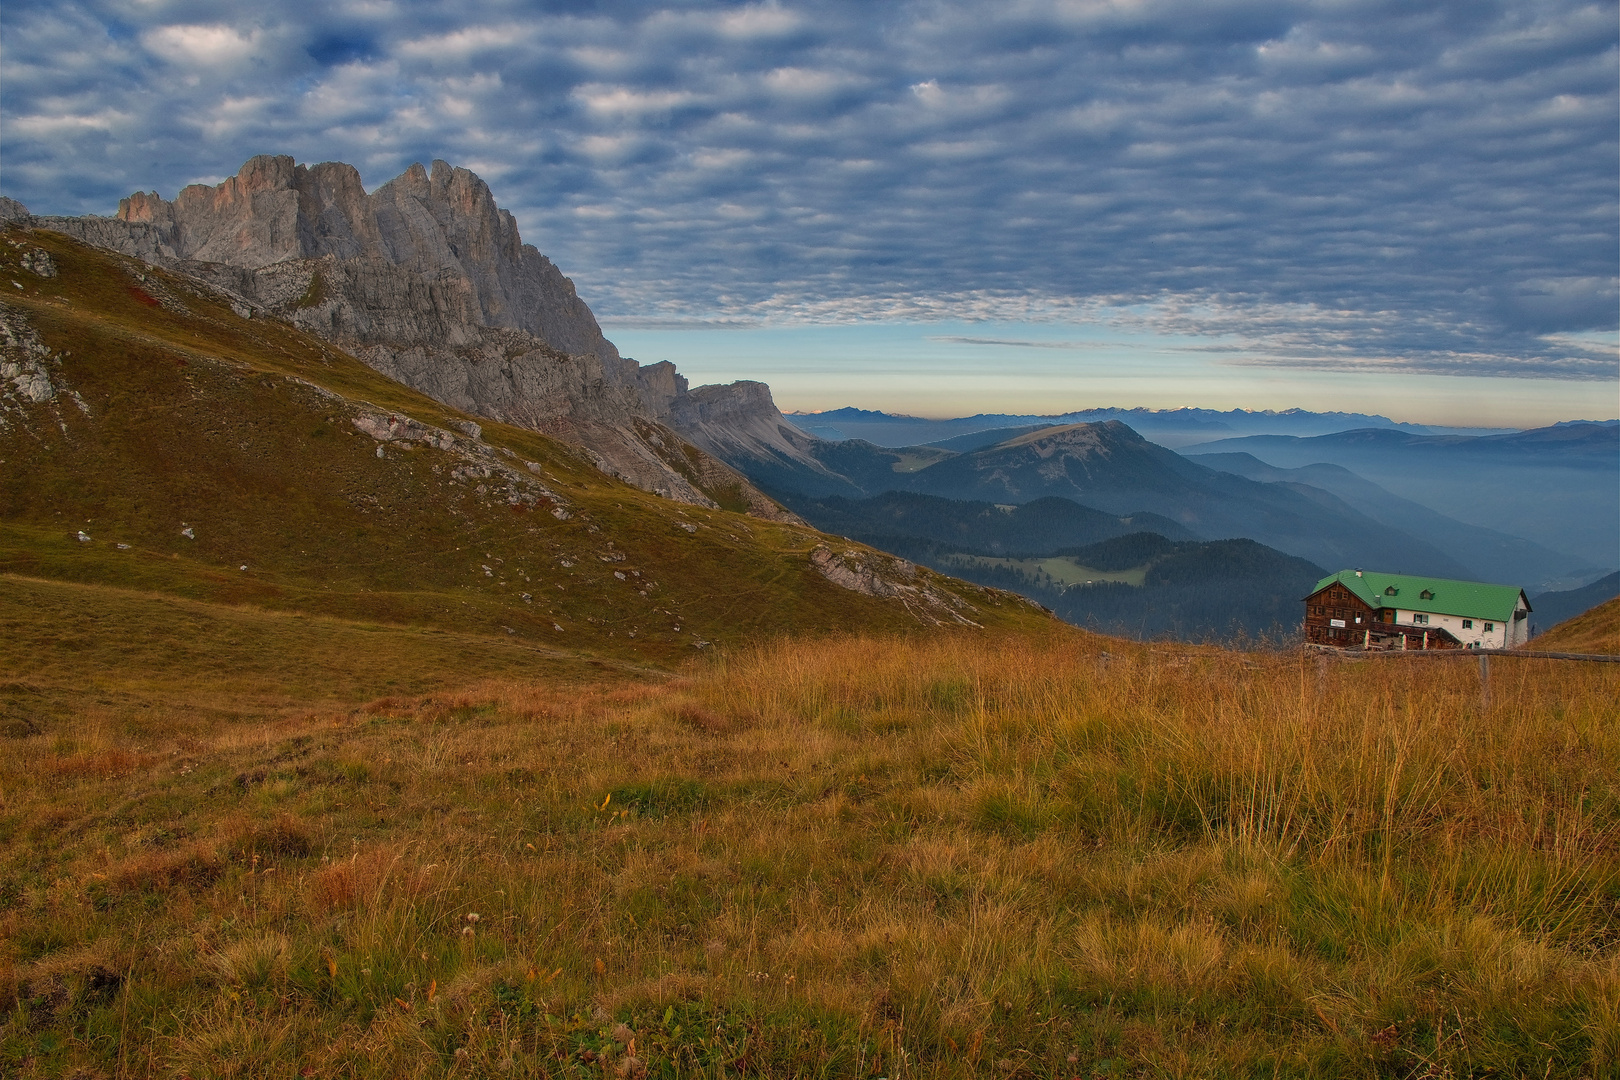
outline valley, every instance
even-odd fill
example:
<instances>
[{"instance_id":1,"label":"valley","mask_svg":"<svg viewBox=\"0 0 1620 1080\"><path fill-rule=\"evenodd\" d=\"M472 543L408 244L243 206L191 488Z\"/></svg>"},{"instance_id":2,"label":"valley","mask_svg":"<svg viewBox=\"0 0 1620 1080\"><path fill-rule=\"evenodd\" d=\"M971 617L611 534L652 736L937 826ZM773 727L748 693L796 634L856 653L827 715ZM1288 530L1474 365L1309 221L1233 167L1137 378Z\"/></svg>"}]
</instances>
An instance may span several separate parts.
<instances>
[{"instance_id":1,"label":"valley","mask_svg":"<svg viewBox=\"0 0 1620 1080\"><path fill-rule=\"evenodd\" d=\"M1426 435L1388 426L1288 443L1359 446L1363 441L1444 448L1454 457L1477 451L1468 481L1473 510L1469 523L1383 488L1339 464L1317 463L1282 469L1245 452L1173 452L1149 442L1117 420L974 430L921 447L882 446L852 438L830 441L801 435L794 445L800 460L733 447L721 456L807 520L951 573L1023 592L1071 621L1123 634L1165 634L1206 641L1235 630L1280 639L1297 618L1285 598L1288 590L1310 583L1308 566L1398 566L1452 579L1527 582L1531 592L1554 592L1594 582L1620 555L1620 514L1607 516L1593 485L1620 485L1613 425L1590 424L1505 435ZM1209 581L1249 579L1249 585L1229 590L1230 604L1169 604L1140 592L1096 588L1083 605L1070 588L1086 580L1060 551L1134 530L1178 540L1252 539L1271 551L1274 565L1263 574L1214 566ZM892 438L927 430L924 420L841 410L825 416L876 424ZM1420 456L1403 467L1406 487L1432 491L1450 483ZM1508 492L1538 524L1515 517L1498 529L1481 525ZM1510 527L1579 549L1570 537L1599 538L1577 555L1504 531ZM1545 471L1531 476L1509 461L1521 443ZM1289 425L1331 422L1332 416L1281 417ZM1034 523L1062 521L1067 538ZM1563 478L1572 468L1582 474L1574 489ZM995 418L977 417L949 423L967 425ZM1302 563L1282 570L1290 555ZM1245 416L1258 425L1270 417Z\"/></svg>"},{"instance_id":2,"label":"valley","mask_svg":"<svg viewBox=\"0 0 1620 1080\"><path fill-rule=\"evenodd\" d=\"M1025 577L1032 582L1032 587L1045 588L1112 583L1139 587L1145 583L1147 565L1122 570L1106 571L1084 565L1073 557L1059 556L1020 558L1004 558L950 554L941 557L946 564L970 574L976 569L1005 571Z\"/></svg>"},{"instance_id":3,"label":"valley","mask_svg":"<svg viewBox=\"0 0 1620 1080\"><path fill-rule=\"evenodd\" d=\"M1306 438L1268 435L1223 440L1183 447L1188 455L1245 453L1275 468L1295 469L1326 463L1343 467L1400 497L1480 529L1511 532L1515 536L1574 556L1582 567L1612 570L1620 540L1620 423L1571 422L1540 429L1474 438L1425 436L1392 431L1349 431Z\"/></svg>"}]
</instances>

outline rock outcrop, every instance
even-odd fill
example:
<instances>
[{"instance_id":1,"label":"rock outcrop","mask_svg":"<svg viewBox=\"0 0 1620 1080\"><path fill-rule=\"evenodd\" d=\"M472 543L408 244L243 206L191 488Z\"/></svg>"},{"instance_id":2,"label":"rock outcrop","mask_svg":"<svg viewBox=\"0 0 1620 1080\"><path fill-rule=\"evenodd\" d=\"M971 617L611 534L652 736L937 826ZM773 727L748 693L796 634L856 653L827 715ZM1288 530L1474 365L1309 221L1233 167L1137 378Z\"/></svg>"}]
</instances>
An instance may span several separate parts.
<instances>
[{"instance_id":1,"label":"rock outcrop","mask_svg":"<svg viewBox=\"0 0 1620 1080\"><path fill-rule=\"evenodd\" d=\"M933 587L911 562L877 552L864 552L851 548L839 555L823 543L811 551L809 560L812 567L835 585L865 595L897 599L916 619L936 625L957 624L982 628L981 624L968 617L968 613L979 613L961 598Z\"/></svg>"},{"instance_id":2,"label":"rock outcrop","mask_svg":"<svg viewBox=\"0 0 1620 1080\"><path fill-rule=\"evenodd\" d=\"M523 243L512 215L497 206L488 186L472 172L436 160L428 170L419 164L368 194L355 167L341 163L298 165L288 155L255 157L223 184L186 186L172 201L140 191L121 201L116 217L32 217L12 199L0 201L0 217L61 231L84 241L201 277L240 300L239 313L268 312L338 344L383 373L460 410L546 432L583 448L603 470L672 499L708 506L739 498L755 515L791 518L724 462L682 448L683 420L703 415L704 404L684 407L688 384L668 362L644 366L619 355L568 278L533 246ZM716 421L698 421L698 444L723 445ZM781 419L761 383L768 412ZM757 428L770 416L747 421Z\"/></svg>"},{"instance_id":3,"label":"rock outcrop","mask_svg":"<svg viewBox=\"0 0 1620 1080\"><path fill-rule=\"evenodd\" d=\"M43 342L25 314L0 300L0 433L16 422L27 428L29 424L29 405L50 405L55 414L56 425L62 426L60 403L64 397L87 416L91 411L82 396L63 382L59 369L66 354L54 354Z\"/></svg>"}]
</instances>

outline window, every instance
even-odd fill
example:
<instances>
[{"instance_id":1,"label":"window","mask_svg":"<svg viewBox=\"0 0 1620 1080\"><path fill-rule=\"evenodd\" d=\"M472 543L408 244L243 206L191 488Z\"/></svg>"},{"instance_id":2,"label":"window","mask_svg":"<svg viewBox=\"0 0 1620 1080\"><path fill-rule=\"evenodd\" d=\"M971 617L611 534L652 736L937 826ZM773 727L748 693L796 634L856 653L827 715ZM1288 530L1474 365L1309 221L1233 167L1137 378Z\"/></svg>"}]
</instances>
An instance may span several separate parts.
<instances>
[{"instance_id":1,"label":"window","mask_svg":"<svg viewBox=\"0 0 1620 1080\"><path fill-rule=\"evenodd\" d=\"M1422 613L1413 613L1413 625L1428 625L1430 621L1429 615Z\"/></svg>"},{"instance_id":2,"label":"window","mask_svg":"<svg viewBox=\"0 0 1620 1080\"><path fill-rule=\"evenodd\" d=\"M1490 632L1494 631L1494 623L1490 622L1486 622L1483 628L1485 632Z\"/></svg>"},{"instance_id":3,"label":"window","mask_svg":"<svg viewBox=\"0 0 1620 1080\"><path fill-rule=\"evenodd\" d=\"M1397 590L1395 586L1391 585L1384 590L1384 595L1389 596L1393 596L1397 595Z\"/></svg>"},{"instance_id":4,"label":"window","mask_svg":"<svg viewBox=\"0 0 1620 1080\"><path fill-rule=\"evenodd\" d=\"M1473 619L1463 619L1461 625L1462 629L1473 629Z\"/></svg>"},{"instance_id":5,"label":"window","mask_svg":"<svg viewBox=\"0 0 1620 1080\"><path fill-rule=\"evenodd\" d=\"M1434 594L1431 590L1425 589L1420 594L1421 599L1429 600L1434 598Z\"/></svg>"}]
</instances>

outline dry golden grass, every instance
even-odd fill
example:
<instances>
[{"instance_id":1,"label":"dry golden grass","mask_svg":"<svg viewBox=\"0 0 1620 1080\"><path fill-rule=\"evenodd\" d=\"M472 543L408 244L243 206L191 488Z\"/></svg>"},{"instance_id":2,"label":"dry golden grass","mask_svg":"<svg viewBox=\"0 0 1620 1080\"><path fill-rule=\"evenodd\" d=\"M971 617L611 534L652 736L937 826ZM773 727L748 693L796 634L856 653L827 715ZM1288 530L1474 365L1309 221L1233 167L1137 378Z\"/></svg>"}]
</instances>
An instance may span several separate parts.
<instances>
[{"instance_id":1,"label":"dry golden grass","mask_svg":"<svg viewBox=\"0 0 1620 1080\"><path fill-rule=\"evenodd\" d=\"M1487 705L1471 661L1359 661L1144 646L1067 632L1049 641L856 638L734 652L669 683L490 680L458 692L381 699L364 708L187 726L172 742L150 721L137 741L110 726L58 745L50 733L13 740L0 774L3 1062L17 1076L491 1076L1608 1076L1620 1068L1620 729L1620 673L1611 666L1498 661Z\"/></svg>"},{"instance_id":2,"label":"dry golden grass","mask_svg":"<svg viewBox=\"0 0 1620 1080\"><path fill-rule=\"evenodd\" d=\"M1560 624L1534 639L1529 648L1542 651L1561 651L1597 654L1620 655L1620 598L1614 598Z\"/></svg>"}]
</instances>

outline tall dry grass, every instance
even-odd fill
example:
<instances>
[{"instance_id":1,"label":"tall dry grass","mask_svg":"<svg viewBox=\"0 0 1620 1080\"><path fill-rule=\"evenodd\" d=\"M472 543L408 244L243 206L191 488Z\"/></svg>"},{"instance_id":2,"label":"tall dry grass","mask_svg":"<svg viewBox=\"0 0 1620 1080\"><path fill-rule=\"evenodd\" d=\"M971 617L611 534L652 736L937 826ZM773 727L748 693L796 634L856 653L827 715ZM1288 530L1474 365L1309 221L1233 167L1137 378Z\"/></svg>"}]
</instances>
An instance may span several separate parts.
<instances>
[{"instance_id":1,"label":"tall dry grass","mask_svg":"<svg viewBox=\"0 0 1620 1080\"><path fill-rule=\"evenodd\" d=\"M1307 657L1137 646L1067 633L1053 642L865 639L777 644L723 657L666 686L495 681L456 695L386 699L354 712L188 731L186 752L145 737L137 749L111 728L56 752L41 735L0 770L7 852L0 870L9 1011L0 1051L19 1074L349 1075L1308 1076L1608 1076L1620 1067L1620 732L1620 671L1542 661L1497 661L1487 705L1472 661L1330 663Z\"/></svg>"}]
</instances>

